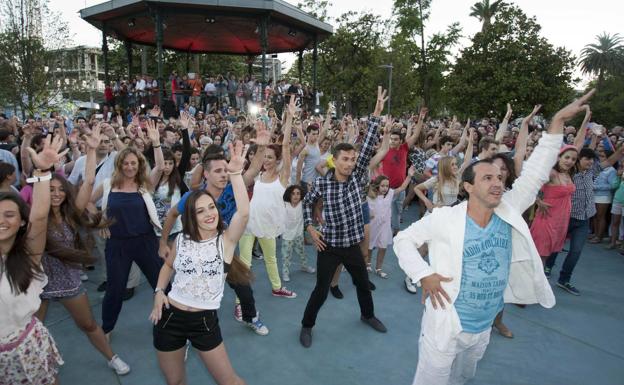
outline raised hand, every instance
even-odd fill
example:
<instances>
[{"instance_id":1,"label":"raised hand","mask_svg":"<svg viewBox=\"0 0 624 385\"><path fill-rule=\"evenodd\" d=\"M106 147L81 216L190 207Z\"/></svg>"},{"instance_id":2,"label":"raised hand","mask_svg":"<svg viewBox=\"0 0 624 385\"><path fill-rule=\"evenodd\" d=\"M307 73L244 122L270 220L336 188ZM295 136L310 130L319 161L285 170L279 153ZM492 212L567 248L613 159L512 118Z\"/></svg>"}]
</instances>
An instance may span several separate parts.
<instances>
[{"instance_id":1,"label":"raised hand","mask_svg":"<svg viewBox=\"0 0 624 385\"><path fill-rule=\"evenodd\" d=\"M58 163L69 150L69 148L59 152L61 150L63 141L61 137L57 136L52 140L51 135L47 135L43 143L43 150L38 153L32 148L28 147L27 149L30 155L32 161L36 168L43 170L50 169L54 164Z\"/></svg>"},{"instance_id":2,"label":"raised hand","mask_svg":"<svg viewBox=\"0 0 624 385\"><path fill-rule=\"evenodd\" d=\"M243 169L245 162L246 149L241 140L237 140L234 144L230 143L228 145L229 152L230 156L230 160L226 166L226 170L230 173L238 173Z\"/></svg>"},{"instance_id":3,"label":"raised hand","mask_svg":"<svg viewBox=\"0 0 624 385\"><path fill-rule=\"evenodd\" d=\"M159 106L157 105L156 105L150 110L149 114L150 116L159 117L161 114L161 110Z\"/></svg>"},{"instance_id":4,"label":"raised hand","mask_svg":"<svg viewBox=\"0 0 624 385\"><path fill-rule=\"evenodd\" d=\"M146 121L146 125L147 135L148 137L152 143L153 146L158 146L160 143L160 135L158 130L153 120L149 119Z\"/></svg>"},{"instance_id":5,"label":"raised hand","mask_svg":"<svg viewBox=\"0 0 624 385\"><path fill-rule=\"evenodd\" d=\"M188 129L190 121L190 116L188 112L184 111L182 111L180 115L180 119L179 120L181 125L186 129Z\"/></svg>"},{"instance_id":6,"label":"raised hand","mask_svg":"<svg viewBox=\"0 0 624 385\"><path fill-rule=\"evenodd\" d=\"M561 109L557 112L553 118L553 121L560 121L563 123L573 118L580 112L584 110L587 112L587 110L585 106L589 99L592 97L596 90L592 89L587 93Z\"/></svg>"},{"instance_id":7,"label":"raised hand","mask_svg":"<svg viewBox=\"0 0 624 385\"><path fill-rule=\"evenodd\" d=\"M293 117L295 116L297 109L296 102L294 97L291 97L289 103L287 107L287 115L292 118Z\"/></svg>"},{"instance_id":8,"label":"raised hand","mask_svg":"<svg viewBox=\"0 0 624 385\"><path fill-rule=\"evenodd\" d=\"M377 93L377 98L375 107L374 111L372 115L376 117L379 117L384 108L384 106L388 99L387 94L387 90L385 90L380 86L378 86Z\"/></svg>"},{"instance_id":9,"label":"raised hand","mask_svg":"<svg viewBox=\"0 0 624 385\"><path fill-rule=\"evenodd\" d=\"M271 143L271 134L262 120L257 120L254 126L256 133L256 138L251 140L253 142L259 146L265 146Z\"/></svg>"},{"instance_id":10,"label":"raised hand","mask_svg":"<svg viewBox=\"0 0 624 385\"><path fill-rule=\"evenodd\" d=\"M119 127L123 127L123 119L121 115L117 115L116 119L117 121L117 125L118 123Z\"/></svg>"},{"instance_id":11,"label":"raised hand","mask_svg":"<svg viewBox=\"0 0 624 385\"><path fill-rule=\"evenodd\" d=\"M423 121L426 116L428 112L428 107L424 106L423 105L420 109L418 119L420 120L418 121Z\"/></svg>"},{"instance_id":12,"label":"raised hand","mask_svg":"<svg viewBox=\"0 0 624 385\"><path fill-rule=\"evenodd\" d=\"M87 145L90 149L97 149L100 143L101 137L101 126L102 125L98 124L91 130L91 132L87 134L85 134L85 141Z\"/></svg>"}]
</instances>

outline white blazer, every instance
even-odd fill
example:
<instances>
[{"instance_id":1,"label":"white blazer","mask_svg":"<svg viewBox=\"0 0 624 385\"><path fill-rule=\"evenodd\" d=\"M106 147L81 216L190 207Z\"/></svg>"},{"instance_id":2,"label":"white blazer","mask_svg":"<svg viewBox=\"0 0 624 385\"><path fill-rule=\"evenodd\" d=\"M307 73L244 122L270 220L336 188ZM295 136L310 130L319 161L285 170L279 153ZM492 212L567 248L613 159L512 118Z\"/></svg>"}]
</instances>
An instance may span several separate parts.
<instances>
[{"instance_id":1,"label":"white blazer","mask_svg":"<svg viewBox=\"0 0 624 385\"><path fill-rule=\"evenodd\" d=\"M433 309L429 298L426 302L422 328L433 334L431 342L444 351L454 337L462 331L459 317L453 305L458 296L461 284L463 250L467 210L467 201L452 207L435 208L431 214L414 223L396 235L393 247L400 266L415 283L434 273L453 278L451 282L442 282L442 286L451 299L451 305L444 308ZM528 226L521 214L532 205L540 188L549 180L550 171L556 162L563 139L563 134L544 134L529 159L525 162L522 172L513 185L511 190L505 193L500 204L494 211L500 218L512 226L512 253L508 285L503 293L505 303L530 304L538 303L548 309L555 305L555 298L551 288L544 274L542 262L532 239ZM425 243L428 245L430 264L424 261L417 249Z\"/></svg>"}]
</instances>

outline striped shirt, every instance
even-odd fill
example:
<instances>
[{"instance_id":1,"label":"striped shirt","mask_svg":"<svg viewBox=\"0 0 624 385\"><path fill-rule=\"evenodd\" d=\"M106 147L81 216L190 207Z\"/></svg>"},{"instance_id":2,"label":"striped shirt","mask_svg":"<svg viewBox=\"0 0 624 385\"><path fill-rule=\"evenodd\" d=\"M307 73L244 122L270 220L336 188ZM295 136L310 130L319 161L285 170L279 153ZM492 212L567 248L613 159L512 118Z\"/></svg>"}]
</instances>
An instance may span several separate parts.
<instances>
[{"instance_id":1,"label":"striped shirt","mask_svg":"<svg viewBox=\"0 0 624 385\"><path fill-rule=\"evenodd\" d=\"M571 218L579 220L588 220L596 214L596 210L594 202L594 180L601 171L602 169L598 161L594 161L593 166L588 170L576 173L573 177L573 181L575 185L576 189L572 196Z\"/></svg>"},{"instance_id":2,"label":"striped shirt","mask_svg":"<svg viewBox=\"0 0 624 385\"><path fill-rule=\"evenodd\" d=\"M321 198L323 202L323 212L324 222L321 228L324 242L333 247L350 247L360 242L364 237L364 226L361 205L361 182L368 170L368 166L374 150L375 143L378 139L377 132L379 121L379 117L370 117L367 132L354 170L345 182L340 182L335 179L333 170L322 177L318 177L304 199L304 228L313 223L312 214L314 203Z\"/></svg>"}]
</instances>

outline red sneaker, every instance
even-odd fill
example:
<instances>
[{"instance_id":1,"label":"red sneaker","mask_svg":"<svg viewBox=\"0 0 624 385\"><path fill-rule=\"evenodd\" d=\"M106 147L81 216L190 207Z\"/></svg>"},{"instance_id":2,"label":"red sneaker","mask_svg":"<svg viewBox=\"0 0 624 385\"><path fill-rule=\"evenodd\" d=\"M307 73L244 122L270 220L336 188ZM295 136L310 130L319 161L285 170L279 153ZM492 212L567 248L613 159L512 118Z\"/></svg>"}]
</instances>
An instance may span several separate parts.
<instances>
[{"instance_id":1,"label":"red sneaker","mask_svg":"<svg viewBox=\"0 0 624 385\"><path fill-rule=\"evenodd\" d=\"M295 298L298 296L295 292L288 290L284 287L281 288L277 290L272 290L272 295L278 297L291 298Z\"/></svg>"}]
</instances>

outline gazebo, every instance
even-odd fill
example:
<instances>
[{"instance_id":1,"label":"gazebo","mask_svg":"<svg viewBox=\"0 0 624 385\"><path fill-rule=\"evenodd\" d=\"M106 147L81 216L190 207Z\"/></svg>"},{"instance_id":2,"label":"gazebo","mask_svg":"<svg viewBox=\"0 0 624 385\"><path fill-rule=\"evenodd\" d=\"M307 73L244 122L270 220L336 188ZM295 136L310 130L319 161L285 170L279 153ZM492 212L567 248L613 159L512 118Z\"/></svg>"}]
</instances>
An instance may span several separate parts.
<instances>
[{"instance_id":1,"label":"gazebo","mask_svg":"<svg viewBox=\"0 0 624 385\"><path fill-rule=\"evenodd\" d=\"M163 50L168 49L190 53L209 53L253 56L262 55L262 83L265 84L266 54L289 52L299 52L299 75L301 76L304 50L313 49L313 88L316 93L317 81L318 43L333 33L333 26L320 21L296 7L281 0L188 0L184 1L166 0L113 0L80 10L80 17L102 31L102 49L104 62L105 82L109 82L107 36L123 41L127 52L129 71L132 65L132 44L155 46L157 50L157 77L159 86L159 104L163 99Z\"/></svg>"}]
</instances>

